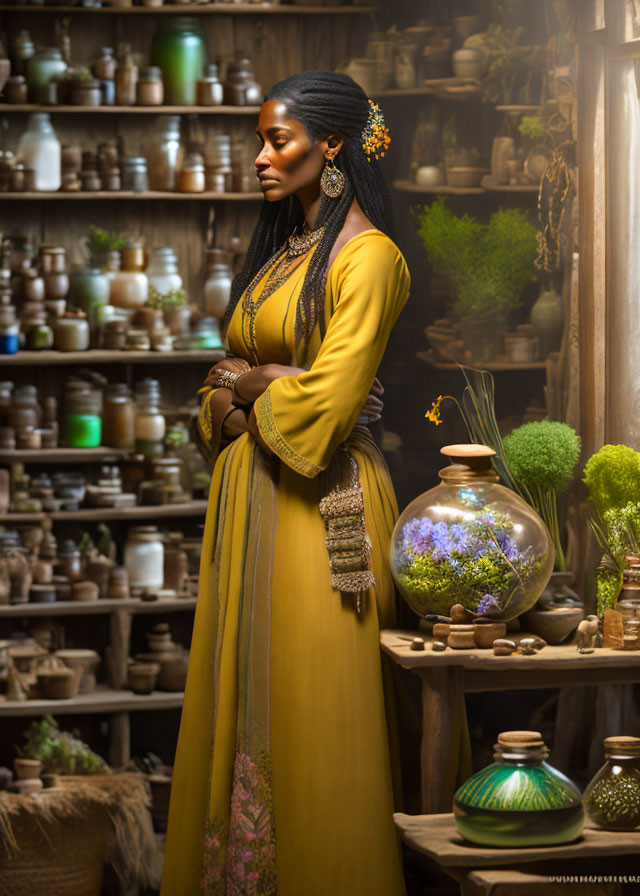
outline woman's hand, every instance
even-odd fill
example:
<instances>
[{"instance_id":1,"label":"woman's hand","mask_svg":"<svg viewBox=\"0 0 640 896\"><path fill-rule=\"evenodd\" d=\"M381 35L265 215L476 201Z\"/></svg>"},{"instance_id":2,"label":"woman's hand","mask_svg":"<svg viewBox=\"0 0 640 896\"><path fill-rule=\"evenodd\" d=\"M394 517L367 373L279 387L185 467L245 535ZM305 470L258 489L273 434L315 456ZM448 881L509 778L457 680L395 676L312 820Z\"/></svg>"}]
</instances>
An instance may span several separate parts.
<instances>
[{"instance_id":1,"label":"woman's hand","mask_svg":"<svg viewBox=\"0 0 640 896\"><path fill-rule=\"evenodd\" d=\"M242 408L231 407L227 414L223 422L222 434L223 438L232 440L248 431L248 423L246 415Z\"/></svg>"},{"instance_id":2,"label":"woman's hand","mask_svg":"<svg viewBox=\"0 0 640 896\"><path fill-rule=\"evenodd\" d=\"M235 395L241 402L252 404L268 387L274 380L284 376L295 376L306 371L302 368L276 364L267 364L252 368L247 372L242 374L241 378L236 382Z\"/></svg>"},{"instance_id":3,"label":"woman's hand","mask_svg":"<svg viewBox=\"0 0 640 896\"><path fill-rule=\"evenodd\" d=\"M264 440L261 435L258 427L254 409L252 408L247 419L247 430L259 447L268 454L272 454L274 453L268 444Z\"/></svg>"},{"instance_id":4,"label":"woman's hand","mask_svg":"<svg viewBox=\"0 0 640 896\"><path fill-rule=\"evenodd\" d=\"M365 416L373 420L379 419L382 413L384 406L382 399L384 393L384 389L380 381L375 377L370 391L360 413L360 416Z\"/></svg>"},{"instance_id":5,"label":"woman's hand","mask_svg":"<svg viewBox=\"0 0 640 896\"><path fill-rule=\"evenodd\" d=\"M202 386L217 387L217 379L216 374L224 370L241 375L245 373L251 369L247 361L241 358L226 358L214 365L210 370L208 375Z\"/></svg>"}]
</instances>

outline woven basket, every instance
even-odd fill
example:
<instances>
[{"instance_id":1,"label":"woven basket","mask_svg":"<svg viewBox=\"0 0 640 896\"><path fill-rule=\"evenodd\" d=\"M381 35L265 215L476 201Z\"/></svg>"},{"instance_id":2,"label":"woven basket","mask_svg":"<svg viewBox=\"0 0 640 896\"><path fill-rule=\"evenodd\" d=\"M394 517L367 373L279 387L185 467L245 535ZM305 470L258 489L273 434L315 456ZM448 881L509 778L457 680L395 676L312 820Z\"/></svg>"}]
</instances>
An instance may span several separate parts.
<instances>
[{"instance_id":1,"label":"woven basket","mask_svg":"<svg viewBox=\"0 0 640 896\"><path fill-rule=\"evenodd\" d=\"M0 857L0 895L5 896L100 896L102 887L103 867L105 859L105 817L103 812L95 812L91 817L62 819L53 823L38 821L26 815L15 820L12 827L20 849L11 859Z\"/></svg>"}]
</instances>

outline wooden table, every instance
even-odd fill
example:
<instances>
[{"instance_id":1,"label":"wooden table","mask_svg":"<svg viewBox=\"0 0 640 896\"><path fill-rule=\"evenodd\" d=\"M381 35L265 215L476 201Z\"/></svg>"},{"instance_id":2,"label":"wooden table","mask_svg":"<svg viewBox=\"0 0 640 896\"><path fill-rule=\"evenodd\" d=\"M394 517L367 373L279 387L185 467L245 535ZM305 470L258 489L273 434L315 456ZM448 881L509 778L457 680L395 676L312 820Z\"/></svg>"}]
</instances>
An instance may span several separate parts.
<instances>
[{"instance_id":1,"label":"wooden table","mask_svg":"<svg viewBox=\"0 0 640 896\"><path fill-rule=\"evenodd\" d=\"M422 685L421 805L423 813L442 813L450 810L466 733L466 718L464 712L464 692L471 692L532 689L610 683L640 683L640 652L614 650L599 648L592 654L579 654L574 645L547 646L533 656L515 655L497 658L491 650L478 649L458 650L448 648L443 652L432 652L430 638L415 631L382 630L381 647L395 663L418 674ZM411 651L410 640L418 635L425 638L425 651ZM518 633L518 639L526 636Z\"/></svg>"},{"instance_id":2,"label":"wooden table","mask_svg":"<svg viewBox=\"0 0 640 896\"><path fill-rule=\"evenodd\" d=\"M586 826L582 837L576 842L560 846L513 849L477 846L466 841L458 834L452 814L413 816L395 813L394 820L404 842L411 848L433 860L450 876L461 884L461 896L478 896L489 893L493 896L561 896L567 893L613 896L619 892L618 882L597 881L578 883L554 881L549 877L589 875L584 866L589 860L608 859L614 856L637 856L640 852L640 832L610 832ZM635 876L640 883L640 862Z\"/></svg>"}]
</instances>

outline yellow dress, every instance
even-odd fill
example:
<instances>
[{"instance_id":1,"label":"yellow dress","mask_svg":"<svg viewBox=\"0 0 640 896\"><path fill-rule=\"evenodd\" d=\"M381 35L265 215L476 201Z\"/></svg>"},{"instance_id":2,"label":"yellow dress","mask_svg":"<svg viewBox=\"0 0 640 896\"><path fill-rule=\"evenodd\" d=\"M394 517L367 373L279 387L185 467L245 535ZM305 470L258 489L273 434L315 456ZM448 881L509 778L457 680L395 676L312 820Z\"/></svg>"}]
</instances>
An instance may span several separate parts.
<instances>
[{"instance_id":1,"label":"yellow dress","mask_svg":"<svg viewBox=\"0 0 640 896\"><path fill-rule=\"evenodd\" d=\"M309 371L274 381L255 404L258 427L275 456L267 460L247 433L220 452L214 467L204 535L199 590L184 704L174 769L161 896L270 896L404 896L400 850L392 819L397 778L390 679L380 654L379 628L394 625L394 590L388 562L389 539L398 511L385 460L371 439L354 427L384 353L388 337L408 296L410 279L403 257L393 242L378 230L367 230L346 242L327 273L323 336L317 326L310 341ZM317 478L344 441L358 464L376 584L368 593L362 614L355 613L353 597L333 590ZM261 305L255 319L254 336L260 363L292 364L296 306L309 258ZM237 732L242 721L250 725L255 690L265 689L270 709L267 730L259 733L269 742L269 769L238 767ZM239 302L227 335L232 353L247 358L248 315ZM233 826L232 779L246 788L234 792L245 846L226 856L219 843ZM271 824L251 810L250 787L260 795L270 788ZM240 672L243 650L252 642L255 655ZM260 855L251 852L266 831L271 840ZM268 464L275 473L271 491L265 484ZM269 272L253 292L258 298Z\"/></svg>"}]
</instances>

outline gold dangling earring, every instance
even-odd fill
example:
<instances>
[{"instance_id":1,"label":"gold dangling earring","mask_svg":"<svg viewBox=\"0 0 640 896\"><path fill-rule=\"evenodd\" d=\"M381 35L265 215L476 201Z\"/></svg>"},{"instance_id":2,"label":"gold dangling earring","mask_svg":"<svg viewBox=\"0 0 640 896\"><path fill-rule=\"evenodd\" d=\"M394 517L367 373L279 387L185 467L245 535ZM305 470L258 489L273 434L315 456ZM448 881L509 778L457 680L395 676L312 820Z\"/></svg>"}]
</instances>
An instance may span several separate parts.
<instances>
[{"instance_id":1,"label":"gold dangling earring","mask_svg":"<svg viewBox=\"0 0 640 896\"><path fill-rule=\"evenodd\" d=\"M330 198L338 198L343 192L345 181L343 173L336 167L333 160L333 156L328 156L320 179L321 188L324 194Z\"/></svg>"}]
</instances>

